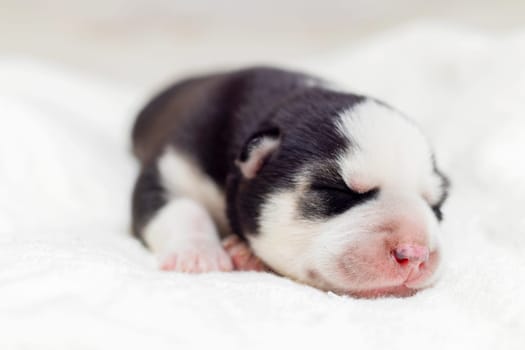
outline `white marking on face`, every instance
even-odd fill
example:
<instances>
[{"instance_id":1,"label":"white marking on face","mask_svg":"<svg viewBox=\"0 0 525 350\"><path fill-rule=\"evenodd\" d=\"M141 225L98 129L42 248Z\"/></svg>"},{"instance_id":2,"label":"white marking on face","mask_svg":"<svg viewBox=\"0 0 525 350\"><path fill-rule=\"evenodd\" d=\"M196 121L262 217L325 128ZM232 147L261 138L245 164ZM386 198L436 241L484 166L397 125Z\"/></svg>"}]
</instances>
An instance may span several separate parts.
<instances>
[{"instance_id":1,"label":"white marking on face","mask_svg":"<svg viewBox=\"0 0 525 350\"><path fill-rule=\"evenodd\" d=\"M399 192L417 193L421 196L426 195L431 199L437 200L440 193L440 183L441 179L434 174L431 159L431 152L428 142L416 126L402 115L383 105L373 101L368 100L340 114L339 131L348 138L354 146L339 156L339 163L343 180L351 187L353 183L357 183L360 188L367 189L378 187L388 190L392 188Z\"/></svg>"},{"instance_id":2,"label":"white marking on face","mask_svg":"<svg viewBox=\"0 0 525 350\"><path fill-rule=\"evenodd\" d=\"M205 174L187 157L169 145L159 159L157 164L162 184L167 191L170 197L189 197L202 204L212 216L219 228L221 233L225 234L229 232L227 219L225 212L225 202L224 195L215 183Z\"/></svg>"},{"instance_id":3,"label":"white marking on face","mask_svg":"<svg viewBox=\"0 0 525 350\"><path fill-rule=\"evenodd\" d=\"M297 193L292 192L284 192L272 195L264 204L261 210L260 222L262 223L259 234L253 236L249 235L248 237L251 247L257 256L261 258L266 262L270 264L271 268L280 273L294 279L302 280L306 280L306 272L308 267L308 259L305 259L308 252L312 249L311 245L314 237L317 233L317 227L306 221L297 220Z\"/></svg>"},{"instance_id":4,"label":"white marking on face","mask_svg":"<svg viewBox=\"0 0 525 350\"><path fill-rule=\"evenodd\" d=\"M293 278L319 287L359 293L371 290L370 294L392 291L399 294L408 293L410 289L423 287L433 282L439 262L438 222L429 205L442 196L441 180L434 172L430 147L416 126L396 112L374 101L367 100L340 114L338 131L350 140L350 146L336 157L340 175L349 187L359 192L364 192L375 188L379 189L379 197L358 205L339 215L323 220L305 219L298 204L301 199L301 192L308 188L308 171L298 177L296 189L274 194L262 205L259 234L249 238L255 252L276 271ZM391 251L408 244L428 247L430 254L428 261L415 265L411 262L403 265L392 256Z\"/></svg>"}]
</instances>

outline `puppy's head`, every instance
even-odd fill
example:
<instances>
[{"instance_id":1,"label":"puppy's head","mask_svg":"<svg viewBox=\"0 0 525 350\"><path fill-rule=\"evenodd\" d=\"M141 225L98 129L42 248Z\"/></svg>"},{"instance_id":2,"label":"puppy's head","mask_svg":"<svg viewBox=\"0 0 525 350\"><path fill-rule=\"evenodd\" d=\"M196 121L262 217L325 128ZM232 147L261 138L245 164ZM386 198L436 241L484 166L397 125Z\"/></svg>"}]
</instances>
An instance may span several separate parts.
<instances>
[{"instance_id":1,"label":"puppy's head","mask_svg":"<svg viewBox=\"0 0 525 350\"><path fill-rule=\"evenodd\" d=\"M439 224L442 218L441 206L445 200L448 182L436 166L432 152L425 138L416 126L399 113L379 102L358 96L318 90L313 90L285 101L276 111L270 123L261 127L260 131L250 137L236 163L242 175L229 199L229 209L237 230L244 233L256 255L278 273L320 288L366 297L386 295L409 295L434 283L440 259Z\"/></svg>"}]
</instances>

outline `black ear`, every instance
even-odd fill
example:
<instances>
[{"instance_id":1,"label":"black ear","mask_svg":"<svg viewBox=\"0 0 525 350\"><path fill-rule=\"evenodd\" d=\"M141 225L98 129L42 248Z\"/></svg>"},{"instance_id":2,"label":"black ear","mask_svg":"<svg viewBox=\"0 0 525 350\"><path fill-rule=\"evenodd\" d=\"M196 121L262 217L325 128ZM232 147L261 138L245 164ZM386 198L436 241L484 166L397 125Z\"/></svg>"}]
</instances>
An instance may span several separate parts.
<instances>
[{"instance_id":1,"label":"black ear","mask_svg":"<svg viewBox=\"0 0 525 350\"><path fill-rule=\"evenodd\" d=\"M278 147L280 143L280 133L278 128L269 128L262 131L255 133L244 145L238 159L237 159L236 163L244 177L248 179L254 178L263 166L269 157Z\"/></svg>"}]
</instances>

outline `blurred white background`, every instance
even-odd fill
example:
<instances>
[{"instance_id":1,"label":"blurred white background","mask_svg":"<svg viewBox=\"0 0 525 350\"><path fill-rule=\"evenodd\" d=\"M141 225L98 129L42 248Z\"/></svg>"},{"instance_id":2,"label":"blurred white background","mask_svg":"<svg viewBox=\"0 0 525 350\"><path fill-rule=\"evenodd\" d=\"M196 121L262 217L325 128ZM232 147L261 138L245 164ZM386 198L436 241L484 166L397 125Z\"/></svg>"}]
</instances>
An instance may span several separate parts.
<instances>
[{"instance_id":1,"label":"blurred white background","mask_svg":"<svg viewBox=\"0 0 525 350\"><path fill-rule=\"evenodd\" d=\"M24 55L66 64L70 66L125 82L147 84L152 87L179 74L205 68L209 69L240 64L275 62L290 62L326 52L339 47L346 47L369 36L401 24L418 20L433 20L483 31L498 32L510 31L525 24L525 1L519 0L448 0L434 1L402 0L326 0L322 1L280 0L257 1L249 0L104 0L79 1L57 0L0 0L0 55Z\"/></svg>"}]
</instances>

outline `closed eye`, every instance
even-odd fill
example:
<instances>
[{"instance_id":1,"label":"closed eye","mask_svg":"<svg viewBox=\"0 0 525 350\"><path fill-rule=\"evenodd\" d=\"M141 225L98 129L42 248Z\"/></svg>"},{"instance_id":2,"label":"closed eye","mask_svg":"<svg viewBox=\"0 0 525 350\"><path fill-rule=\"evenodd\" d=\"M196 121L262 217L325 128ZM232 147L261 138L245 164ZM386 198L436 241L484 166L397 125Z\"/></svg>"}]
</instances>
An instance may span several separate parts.
<instances>
[{"instance_id":1,"label":"closed eye","mask_svg":"<svg viewBox=\"0 0 525 350\"><path fill-rule=\"evenodd\" d=\"M431 205L431 208L438 221L442 221L443 217L443 215L441 209L441 204L436 204L438 205Z\"/></svg>"},{"instance_id":2,"label":"closed eye","mask_svg":"<svg viewBox=\"0 0 525 350\"><path fill-rule=\"evenodd\" d=\"M439 179L440 195L437 200L433 202L429 200L427 196L424 196L429 204L430 207L434 213L438 221L442 221L443 215L441 209L443 204L446 200L448 196L449 189L451 185L450 179L442 172L437 168L436 161L434 156L432 156L432 160L434 175Z\"/></svg>"},{"instance_id":3,"label":"closed eye","mask_svg":"<svg viewBox=\"0 0 525 350\"><path fill-rule=\"evenodd\" d=\"M314 184L310 186L312 190L317 191L339 192L350 195L357 196L365 196L363 197L369 196L378 191L377 187L364 192L359 192L351 189L345 185L333 184L328 185L324 184Z\"/></svg>"},{"instance_id":4,"label":"closed eye","mask_svg":"<svg viewBox=\"0 0 525 350\"><path fill-rule=\"evenodd\" d=\"M425 199L429 205L432 210L438 221L442 221L443 219L442 207L448 196L448 189L449 183L447 182L446 184L442 185L442 192L440 196L436 202L432 202L425 198Z\"/></svg>"},{"instance_id":5,"label":"closed eye","mask_svg":"<svg viewBox=\"0 0 525 350\"><path fill-rule=\"evenodd\" d=\"M316 194L315 198L318 200L317 206L318 210L322 208L323 215L327 216L331 216L339 214L357 205L362 204L367 201L376 198L379 192L379 188L374 188L368 191L360 193L351 189L344 184L332 183L334 184L317 183L313 183L310 188L312 192Z\"/></svg>"}]
</instances>

